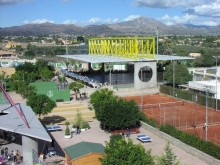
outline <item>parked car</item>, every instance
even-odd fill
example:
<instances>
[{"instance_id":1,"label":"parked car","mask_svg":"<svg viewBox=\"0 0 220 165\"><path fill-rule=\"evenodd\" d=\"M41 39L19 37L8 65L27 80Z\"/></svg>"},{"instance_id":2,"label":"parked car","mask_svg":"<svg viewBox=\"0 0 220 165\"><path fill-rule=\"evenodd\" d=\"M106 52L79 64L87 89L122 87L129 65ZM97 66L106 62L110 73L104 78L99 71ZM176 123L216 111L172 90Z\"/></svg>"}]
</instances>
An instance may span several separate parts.
<instances>
[{"instance_id":1,"label":"parked car","mask_svg":"<svg viewBox=\"0 0 220 165\"><path fill-rule=\"evenodd\" d=\"M47 152L47 156L51 157L55 156L59 156L58 155L55 149L53 148L55 147L48 147Z\"/></svg>"}]
</instances>

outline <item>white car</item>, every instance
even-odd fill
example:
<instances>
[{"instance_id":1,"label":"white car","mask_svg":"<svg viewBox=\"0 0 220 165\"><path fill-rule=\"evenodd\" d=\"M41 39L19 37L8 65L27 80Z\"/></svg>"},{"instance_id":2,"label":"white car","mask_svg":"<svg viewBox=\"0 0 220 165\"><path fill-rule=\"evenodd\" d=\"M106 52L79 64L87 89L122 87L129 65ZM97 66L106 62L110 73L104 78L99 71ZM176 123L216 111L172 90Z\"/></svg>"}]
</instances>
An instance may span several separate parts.
<instances>
[{"instance_id":1,"label":"white car","mask_svg":"<svg viewBox=\"0 0 220 165\"><path fill-rule=\"evenodd\" d=\"M54 147L48 147L47 154L49 157L58 156L57 152L55 151Z\"/></svg>"}]
</instances>

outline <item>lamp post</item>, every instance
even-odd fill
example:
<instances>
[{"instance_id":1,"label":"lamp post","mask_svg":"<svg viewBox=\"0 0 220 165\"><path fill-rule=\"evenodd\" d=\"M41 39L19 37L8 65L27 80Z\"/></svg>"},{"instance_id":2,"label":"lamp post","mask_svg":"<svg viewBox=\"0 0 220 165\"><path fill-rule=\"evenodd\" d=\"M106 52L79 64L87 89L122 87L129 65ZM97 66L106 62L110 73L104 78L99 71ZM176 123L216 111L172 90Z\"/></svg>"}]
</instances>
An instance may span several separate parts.
<instances>
[{"instance_id":1,"label":"lamp post","mask_svg":"<svg viewBox=\"0 0 220 165\"><path fill-rule=\"evenodd\" d=\"M157 56L158 54L158 38L159 28L158 25L156 30L157 40Z\"/></svg>"},{"instance_id":2,"label":"lamp post","mask_svg":"<svg viewBox=\"0 0 220 165\"><path fill-rule=\"evenodd\" d=\"M109 71L110 69L109 75L109 79L110 89L112 89L111 84L111 67L109 62Z\"/></svg>"},{"instance_id":3,"label":"lamp post","mask_svg":"<svg viewBox=\"0 0 220 165\"><path fill-rule=\"evenodd\" d=\"M175 97L175 61L173 61L173 97Z\"/></svg>"},{"instance_id":4,"label":"lamp post","mask_svg":"<svg viewBox=\"0 0 220 165\"><path fill-rule=\"evenodd\" d=\"M141 68L141 109L143 112L143 91L142 87L143 77L143 68Z\"/></svg>"},{"instance_id":5,"label":"lamp post","mask_svg":"<svg viewBox=\"0 0 220 165\"><path fill-rule=\"evenodd\" d=\"M164 84L164 73L166 69L167 68L163 67L163 74L162 77L163 75L162 81L163 86Z\"/></svg>"},{"instance_id":6,"label":"lamp post","mask_svg":"<svg viewBox=\"0 0 220 165\"><path fill-rule=\"evenodd\" d=\"M208 95L209 89L207 88L211 88L209 86L205 86L206 94L206 115L205 120L206 118L205 127L205 132L206 130L205 135L205 140L208 141Z\"/></svg>"},{"instance_id":7,"label":"lamp post","mask_svg":"<svg viewBox=\"0 0 220 165\"><path fill-rule=\"evenodd\" d=\"M216 62L216 112L218 109L218 100L217 96L218 90L217 91L218 85L218 75L217 62L218 56L212 56L215 58Z\"/></svg>"}]
</instances>

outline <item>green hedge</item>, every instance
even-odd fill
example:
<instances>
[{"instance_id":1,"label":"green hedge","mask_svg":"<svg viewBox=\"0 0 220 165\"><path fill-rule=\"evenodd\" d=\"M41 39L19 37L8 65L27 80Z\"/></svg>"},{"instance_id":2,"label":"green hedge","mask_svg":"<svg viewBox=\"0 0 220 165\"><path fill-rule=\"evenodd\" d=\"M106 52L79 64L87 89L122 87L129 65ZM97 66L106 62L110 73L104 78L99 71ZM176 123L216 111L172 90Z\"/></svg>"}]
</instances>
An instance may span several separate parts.
<instances>
[{"instance_id":1,"label":"green hedge","mask_svg":"<svg viewBox=\"0 0 220 165\"><path fill-rule=\"evenodd\" d=\"M194 102L196 101L192 99L195 97L195 93L191 92L192 91L187 91L179 89L180 88L175 88L175 93L177 97L182 99L190 101L194 101ZM160 88L160 92L165 94L173 96L173 87L164 85L161 85ZM206 96L201 94L197 94L197 104L201 105L206 106ZM208 97L208 107L213 108L215 109L216 107L216 99L214 98ZM218 100L217 106L220 107L220 101Z\"/></svg>"},{"instance_id":2,"label":"green hedge","mask_svg":"<svg viewBox=\"0 0 220 165\"><path fill-rule=\"evenodd\" d=\"M183 132L175 128L174 126L170 125L163 125L158 128L161 130L161 131L166 133L177 139L178 139L184 143L189 145L195 148L212 156L215 158L220 159L220 147L210 142L207 142L200 138L188 133Z\"/></svg>"},{"instance_id":3,"label":"green hedge","mask_svg":"<svg viewBox=\"0 0 220 165\"><path fill-rule=\"evenodd\" d=\"M141 113L141 121L142 121L152 126L153 127L158 128L159 125L158 124L156 120L149 118L142 112Z\"/></svg>"}]
</instances>

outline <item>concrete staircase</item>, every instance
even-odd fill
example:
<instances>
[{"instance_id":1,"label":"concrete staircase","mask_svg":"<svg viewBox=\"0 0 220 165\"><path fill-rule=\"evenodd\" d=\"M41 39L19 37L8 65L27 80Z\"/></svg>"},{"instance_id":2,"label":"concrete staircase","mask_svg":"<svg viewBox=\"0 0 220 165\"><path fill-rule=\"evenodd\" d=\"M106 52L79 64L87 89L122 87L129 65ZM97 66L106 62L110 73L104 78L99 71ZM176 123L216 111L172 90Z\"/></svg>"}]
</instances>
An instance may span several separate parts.
<instances>
[{"instance_id":1,"label":"concrete staircase","mask_svg":"<svg viewBox=\"0 0 220 165\"><path fill-rule=\"evenodd\" d=\"M63 103L57 103L57 107L54 108L51 113L48 114L43 117L45 118L41 119L45 122L57 124L63 124L67 121L70 121L68 122L73 123L75 119L75 117L78 112L81 113L82 116L85 121L93 121L95 116L95 112L90 110L89 110L87 105L80 103L76 103L67 102Z\"/></svg>"}]
</instances>

